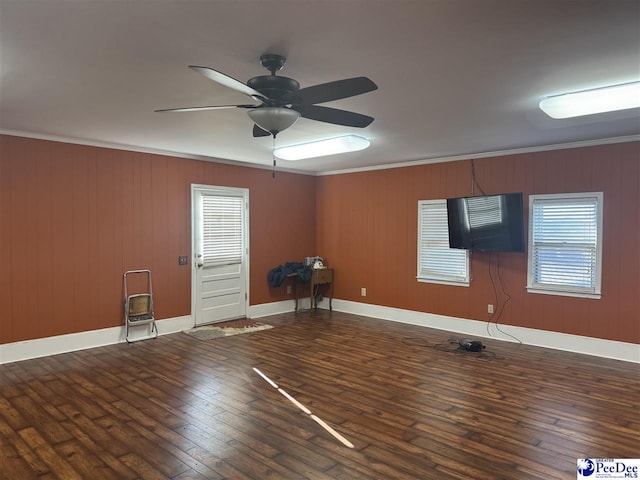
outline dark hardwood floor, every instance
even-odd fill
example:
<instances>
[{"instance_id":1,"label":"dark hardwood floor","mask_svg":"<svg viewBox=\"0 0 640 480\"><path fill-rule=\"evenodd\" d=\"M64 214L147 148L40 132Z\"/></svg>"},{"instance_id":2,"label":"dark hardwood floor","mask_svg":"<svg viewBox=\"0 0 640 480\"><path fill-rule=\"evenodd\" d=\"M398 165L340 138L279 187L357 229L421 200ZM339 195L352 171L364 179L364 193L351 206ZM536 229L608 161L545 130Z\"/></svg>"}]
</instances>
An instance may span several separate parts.
<instances>
[{"instance_id":1,"label":"dark hardwood floor","mask_svg":"<svg viewBox=\"0 0 640 480\"><path fill-rule=\"evenodd\" d=\"M454 351L448 341L458 336L441 331L327 311L274 316L259 320L276 328L203 342L182 332L130 345L121 344L0 366L0 478L5 479L324 479L411 479L575 479L577 458L640 458L640 365L491 340L482 354ZM252 369L256 368L312 413L354 445L350 449Z\"/></svg>"}]
</instances>

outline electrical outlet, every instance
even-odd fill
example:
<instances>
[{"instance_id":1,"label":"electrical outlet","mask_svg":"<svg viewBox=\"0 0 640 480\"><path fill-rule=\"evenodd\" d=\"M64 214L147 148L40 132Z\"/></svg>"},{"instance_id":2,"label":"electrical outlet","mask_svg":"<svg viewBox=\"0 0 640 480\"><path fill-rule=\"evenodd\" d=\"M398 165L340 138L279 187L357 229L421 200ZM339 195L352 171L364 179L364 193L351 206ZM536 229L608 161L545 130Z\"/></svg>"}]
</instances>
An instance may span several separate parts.
<instances>
[{"instance_id":1,"label":"electrical outlet","mask_svg":"<svg viewBox=\"0 0 640 480\"><path fill-rule=\"evenodd\" d=\"M492 304L488 304L487 308L487 312L490 314L493 314L494 312L494 305Z\"/></svg>"},{"instance_id":2,"label":"electrical outlet","mask_svg":"<svg viewBox=\"0 0 640 480\"><path fill-rule=\"evenodd\" d=\"M291 285L287 285L286 289L287 293L287 294L291 294L292 292L292 287Z\"/></svg>"},{"instance_id":3,"label":"electrical outlet","mask_svg":"<svg viewBox=\"0 0 640 480\"><path fill-rule=\"evenodd\" d=\"M362 287L364 288L361 288L361 296L366 297L367 293L367 292L366 288Z\"/></svg>"},{"instance_id":4,"label":"electrical outlet","mask_svg":"<svg viewBox=\"0 0 640 480\"><path fill-rule=\"evenodd\" d=\"M178 264L181 265L187 265L188 263L188 256L179 256L178 260Z\"/></svg>"}]
</instances>

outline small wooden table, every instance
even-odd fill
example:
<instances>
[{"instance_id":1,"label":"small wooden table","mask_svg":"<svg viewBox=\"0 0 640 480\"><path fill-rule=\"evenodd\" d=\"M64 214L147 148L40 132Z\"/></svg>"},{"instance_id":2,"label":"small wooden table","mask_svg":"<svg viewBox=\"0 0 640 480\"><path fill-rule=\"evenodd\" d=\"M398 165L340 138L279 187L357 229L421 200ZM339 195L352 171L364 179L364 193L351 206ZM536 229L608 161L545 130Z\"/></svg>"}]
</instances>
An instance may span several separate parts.
<instances>
[{"instance_id":1,"label":"small wooden table","mask_svg":"<svg viewBox=\"0 0 640 480\"><path fill-rule=\"evenodd\" d=\"M333 268L322 268L320 269L312 269L311 278L309 282L310 309L317 309L316 298L319 286L325 284L329 285L329 310L332 311L333 283ZM292 275L294 279L295 307L295 311L298 311L300 288L300 284L302 284L297 273Z\"/></svg>"}]
</instances>

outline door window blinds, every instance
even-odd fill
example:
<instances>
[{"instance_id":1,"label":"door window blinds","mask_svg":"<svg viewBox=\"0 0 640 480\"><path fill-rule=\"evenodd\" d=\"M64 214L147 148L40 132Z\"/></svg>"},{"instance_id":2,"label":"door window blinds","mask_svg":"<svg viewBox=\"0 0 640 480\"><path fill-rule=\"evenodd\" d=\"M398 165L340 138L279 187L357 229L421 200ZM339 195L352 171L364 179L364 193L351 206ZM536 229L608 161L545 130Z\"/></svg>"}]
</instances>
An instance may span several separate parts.
<instances>
[{"instance_id":1,"label":"door window blinds","mask_svg":"<svg viewBox=\"0 0 640 480\"><path fill-rule=\"evenodd\" d=\"M218 265L242 263L244 245L242 228L243 224L244 202L242 197L211 195L204 195L202 207L203 223L203 264L208 265Z\"/></svg>"}]
</instances>

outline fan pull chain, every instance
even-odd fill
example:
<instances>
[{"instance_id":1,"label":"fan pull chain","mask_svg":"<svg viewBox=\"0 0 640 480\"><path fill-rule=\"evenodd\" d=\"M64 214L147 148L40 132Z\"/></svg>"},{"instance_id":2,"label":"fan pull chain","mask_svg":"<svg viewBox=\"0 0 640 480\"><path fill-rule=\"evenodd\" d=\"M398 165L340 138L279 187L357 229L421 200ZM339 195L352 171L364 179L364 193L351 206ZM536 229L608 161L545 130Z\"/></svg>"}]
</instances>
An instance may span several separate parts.
<instances>
[{"instance_id":1,"label":"fan pull chain","mask_svg":"<svg viewBox=\"0 0 640 480\"><path fill-rule=\"evenodd\" d=\"M272 157L273 161L272 174L272 178L275 179L276 177L276 170L275 172L276 166L275 146L275 138L276 138L275 134L273 134L272 141Z\"/></svg>"}]
</instances>

